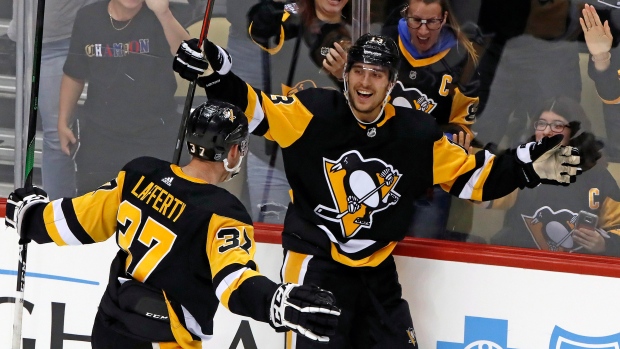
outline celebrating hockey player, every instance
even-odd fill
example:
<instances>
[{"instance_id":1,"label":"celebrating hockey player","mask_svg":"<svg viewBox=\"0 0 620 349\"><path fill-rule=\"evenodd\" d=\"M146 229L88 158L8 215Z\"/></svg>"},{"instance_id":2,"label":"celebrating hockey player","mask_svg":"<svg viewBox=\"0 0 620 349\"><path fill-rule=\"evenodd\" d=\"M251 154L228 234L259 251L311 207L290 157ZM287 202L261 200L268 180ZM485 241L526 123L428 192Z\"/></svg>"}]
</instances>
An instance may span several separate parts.
<instances>
[{"instance_id":1,"label":"celebrating hockey player","mask_svg":"<svg viewBox=\"0 0 620 349\"><path fill-rule=\"evenodd\" d=\"M276 141L282 148L286 173L292 188L292 201L285 220L282 241L285 252L283 270L284 281L308 285L315 284L334 293L342 310L336 334L325 347L292 332L287 333L287 348L418 348L408 303L403 299L392 252L397 243L405 236L416 198L428 187L439 183L447 191L464 199L481 200L502 197L517 188L534 187L543 182L567 185L575 180L580 159L575 148L560 145L561 135L526 144L498 156L485 151L471 155L444 135L433 118L424 112L388 104L390 92L396 81L399 53L393 40L385 36L367 34L360 37L350 49L345 70L345 92L315 88L301 91L291 96L268 95L250 86L229 71L233 61L224 49L206 40L205 57L216 73L198 78L201 53L188 51L195 44L187 42L178 50L173 67L187 76L192 71L210 98L220 98L239 106L249 118L250 132Z\"/></svg>"},{"instance_id":2,"label":"celebrating hockey player","mask_svg":"<svg viewBox=\"0 0 620 349\"><path fill-rule=\"evenodd\" d=\"M200 349L213 333L213 320L219 301L232 312L268 323L278 331L292 330L311 341L326 342L334 334L340 312L331 293L317 287L287 283L277 284L260 274L253 259L256 247L251 219L242 204L229 192L214 185L230 178L237 173L248 146L248 121L239 108L224 102L210 100L191 113L185 134L192 160L183 167L149 157L138 158L125 165L116 178L92 192L76 198L65 198L49 202L46 192L38 188L15 190L7 199L6 216L7 226L16 228L21 237L40 243L54 242L58 245L79 245L100 242L114 236L120 249L112 263L108 285L100 304L92 332L92 349L154 348L156 343L166 343L156 347L167 348Z\"/></svg>"}]
</instances>

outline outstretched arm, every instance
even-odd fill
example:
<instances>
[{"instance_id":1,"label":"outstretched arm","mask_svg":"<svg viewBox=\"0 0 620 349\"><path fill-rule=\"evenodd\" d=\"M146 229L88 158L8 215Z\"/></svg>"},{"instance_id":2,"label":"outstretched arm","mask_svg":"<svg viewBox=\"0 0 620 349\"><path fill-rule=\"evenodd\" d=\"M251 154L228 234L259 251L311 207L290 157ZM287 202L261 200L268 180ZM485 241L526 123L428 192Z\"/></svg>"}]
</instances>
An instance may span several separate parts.
<instances>
[{"instance_id":1,"label":"outstretched arm","mask_svg":"<svg viewBox=\"0 0 620 349\"><path fill-rule=\"evenodd\" d=\"M330 336L335 333L340 311L335 305L335 299L331 292L323 290L318 287L286 283L276 284L258 272L254 259L256 244L253 238L254 230L252 226L235 219L213 214L208 229L206 250L213 277L213 283L216 294L221 303L231 311L237 314L251 317L256 320L269 323L276 331L280 332L292 330L315 341L328 342Z\"/></svg>"},{"instance_id":2,"label":"outstretched arm","mask_svg":"<svg viewBox=\"0 0 620 349\"><path fill-rule=\"evenodd\" d=\"M547 184L568 185L576 180L576 176L581 173L579 166L580 158L575 148L561 146L562 135L544 138L539 142L531 142L497 156L485 150L480 151L473 155L467 155L463 148L447 141L445 136L435 142L434 151L434 182L441 185L445 190L458 197L478 201L486 201L502 197L519 188L533 188L541 184Z\"/></svg>"}]
</instances>

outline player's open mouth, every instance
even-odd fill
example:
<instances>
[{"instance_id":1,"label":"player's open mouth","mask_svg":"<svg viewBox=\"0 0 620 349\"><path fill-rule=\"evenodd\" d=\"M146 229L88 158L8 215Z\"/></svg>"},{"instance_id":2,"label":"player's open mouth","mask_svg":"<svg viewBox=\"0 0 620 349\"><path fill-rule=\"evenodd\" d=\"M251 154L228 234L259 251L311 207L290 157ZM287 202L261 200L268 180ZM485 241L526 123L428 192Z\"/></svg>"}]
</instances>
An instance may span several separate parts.
<instances>
[{"instance_id":1,"label":"player's open mouth","mask_svg":"<svg viewBox=\"0 0 620 349\"><path fill-rule=\"evenodd\" d=\"M428 37L422 38L424 37L417 36L417 38L420 44L427 44L430 38Z\"/></svg>"},{"instance_id":2,"label":"player's open mouth","mask_svg":"<svg viewBox=\"0 0 620 349\"><path fill-rule=\"evenodd\" d=\"M356 92L358 96L364 99L370 98L372 95L372 93L367 91L357 90Z\"/></svg>"}]
</instances>

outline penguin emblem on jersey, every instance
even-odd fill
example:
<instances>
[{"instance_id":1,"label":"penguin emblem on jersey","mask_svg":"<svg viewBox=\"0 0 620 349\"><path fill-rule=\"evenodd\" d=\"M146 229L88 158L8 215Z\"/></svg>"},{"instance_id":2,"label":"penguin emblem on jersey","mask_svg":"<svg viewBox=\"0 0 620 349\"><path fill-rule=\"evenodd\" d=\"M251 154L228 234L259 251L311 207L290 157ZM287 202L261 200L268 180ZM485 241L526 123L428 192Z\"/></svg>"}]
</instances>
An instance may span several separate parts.
<instances>
[{"instance_id":1,"label":"penguin emblem on jersey","mask_svg":"<svg viewBox=\"0 0 620 349\"><path fill-rule=\"evenodd\" d=\"M396 96L391 103L392 105L420 110L430 114L435 108L437 104L434 100L426 95L416 88L405 88L401 82L398 80L391 95Z\"/></svg>"},{"instance_id":2,"label":"penguin emblem on jersey","mask_svg":"<svg viewBox=\"0 0 620 349\"><path fill-rule=\"evenodd\" d=\"M336 161L324 158L323 164L325 176L334 202L334 206L318 205L314 210L317 215L324 219L340 223L344 238L350 238L357 234L361 228L368 228L372 226L374 213L382 211L398 202L401 195L394 190L402 175L390 165L379 159L374 158L364 159L358 151L353 150L344 154Z\"/></svg>"},{"instance_id":3,"label":"penguin emblem on jersey","mask_svg":"<svg viewBox=\"0 0 620 349\"><path fill-rule=\"evenodd\" d=\"M563 209L556 212L547 206L543 206L536 211L533 216L521 215L525 225L538 247L543 250L558 251L575 251L582 248L573 241L571 232L574 228L578 215L569 210Z\"/></svg>"}]
</instances>

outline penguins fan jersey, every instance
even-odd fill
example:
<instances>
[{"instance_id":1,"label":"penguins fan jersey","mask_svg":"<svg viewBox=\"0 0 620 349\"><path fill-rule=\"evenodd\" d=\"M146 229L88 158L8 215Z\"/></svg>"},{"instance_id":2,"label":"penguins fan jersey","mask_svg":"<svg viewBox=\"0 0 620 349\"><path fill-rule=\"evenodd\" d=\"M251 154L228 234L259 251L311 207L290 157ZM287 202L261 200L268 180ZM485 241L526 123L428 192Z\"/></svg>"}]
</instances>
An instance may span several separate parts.
<instances>
[{"instance_id":1,"label":"penguins fan jersey","mask_svg":"<svg viewBox=\"0 0 620 349\"><path fill-rule=\"evenodd\" d=\"M283 248L297 252L315 255L326 255L343 264L351 266L375 266L389 256L399 240L404 237L413 213L415 199L433 184L441 184L445 190L464 199L487 200L504 196L523 184L517 162L512 151L497 157L487 151L481 151L470 157L462 147L451 142L442 132L433 118L427 114L410 108L395 107L387 104L383 115L373 124L360 124L353 115L343 94L337 91L322 89L303 90L291 96L267 95L245 83L232 72L223 76L215 74L202 78L210 97L227 101L240 107L248 117L250 132L277 142L282 149L286 175L292 190L293 203L289 207L284 225Z\"/></svg>"},{"instance_id":2,"label":"penguins fan jersey","mask_svg":"<svg viewBox=\"0 0 620 349\"><path fill-rule=\"evenodd\" d=\"M133 279L164 291L168 303L173 301L182 305L182 313L176 315L169 303L168 306L172 331L177 342L185 348L200 348L200 339L208 339L212 333L212 321L219 302L233 312L262 321L268 321L268 308L277 285L259 273L253 260L255 249L251 219L242 204L226 190L184 174L178 166L154 158L142 157L129 162L119 173L115 179L80 197L59 199L33 209L33 214L29 214L29 237L39 243L53 242L59 245L79 245L100 242L114 236L121 249L113 263L124 266L117 275L111 275L107 293L118 288L117 278ZM182 326L174 326L180 322Z\"/></svg>"}]
</instances>

